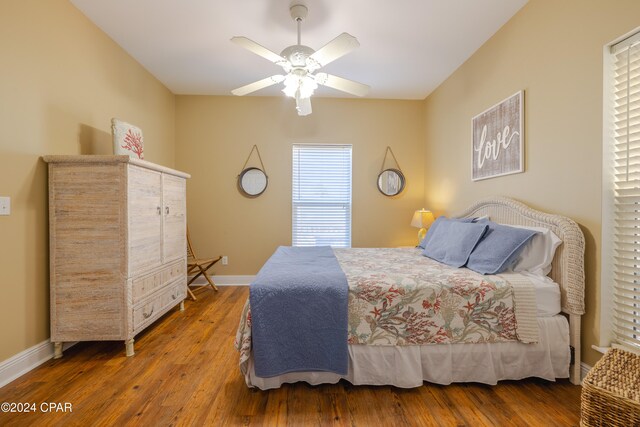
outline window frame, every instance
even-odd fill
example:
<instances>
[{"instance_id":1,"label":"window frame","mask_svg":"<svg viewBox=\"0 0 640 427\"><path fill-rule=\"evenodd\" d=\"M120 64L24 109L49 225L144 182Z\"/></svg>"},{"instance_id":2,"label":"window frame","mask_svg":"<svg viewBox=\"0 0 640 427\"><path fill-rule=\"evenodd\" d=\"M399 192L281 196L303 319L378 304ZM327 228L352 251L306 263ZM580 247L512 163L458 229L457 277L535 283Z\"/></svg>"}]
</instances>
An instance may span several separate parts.
<instances>
[{"instance_id":1,"label":"window frame","mask_svg":"<svg viewBox=\"0 0 640 427\"><path fill-rule=\"evenodd\" d=\"M616 341L615 330L615 273L614 258L616 254L615 224L615 152L613 148L615 141L615 126L614 122L615 102L615 71L614 67L615 57L614 47L626 42L637 43L640 38L640 27L639 27L605 45L603 49L603 114L602 157L602 214L601 247L600 302L599 324L600 330L598 346L591 346L596 350L603 352L610 346L621 347L627 347ZM636 351L637 347L630 347Z\"/></svg>"},{"instance_id":2,"label":"window frame","mask_svg":"<svg viewBox=\"0 0 640 427\"><path fill-rule=\"evenodd\" d=\"M292 162L292 175L291 179L292 189L291 193L292 209L292 217L291 221L292 227L291 232L292 246L299 246L301 247L309 245L297 245L296 232L296 207L302 205L348 205L348 214L346 215L347 235L344 246L340 245L330 245L333 247L345 247L350 248L352 243L352 239L353 191L353 144L323 143L294 143L291 148ZM294 199L296 194L295 165L296 148L302 149L307 148L315 148L337 148L348 149L349 155L349 171L348 200L324 202L320 201L311 201L301 202Z\"/></svg>"}]
</instances>

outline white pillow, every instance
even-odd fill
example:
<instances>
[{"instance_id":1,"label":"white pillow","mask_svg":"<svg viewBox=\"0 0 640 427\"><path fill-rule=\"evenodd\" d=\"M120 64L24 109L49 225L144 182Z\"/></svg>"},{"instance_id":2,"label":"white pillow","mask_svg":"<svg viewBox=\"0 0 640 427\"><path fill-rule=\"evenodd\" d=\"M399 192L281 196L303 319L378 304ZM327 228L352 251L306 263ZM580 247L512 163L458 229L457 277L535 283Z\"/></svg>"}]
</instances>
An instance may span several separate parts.
<instances>
[{"instance_id":1,"label":"white pillow","mask_svg":"<svg viewBox=\"0 0 640 427\"><path fill-rule=\"evenodd\" d=\"M551 270L551 265L556 250L563 241L549 229L541 227L510 225L514 227L538 231L538 232L526 245L513 264L510 270L514 272L527 272L541 276L546 276Z\"/></svg>"}]
</instances>

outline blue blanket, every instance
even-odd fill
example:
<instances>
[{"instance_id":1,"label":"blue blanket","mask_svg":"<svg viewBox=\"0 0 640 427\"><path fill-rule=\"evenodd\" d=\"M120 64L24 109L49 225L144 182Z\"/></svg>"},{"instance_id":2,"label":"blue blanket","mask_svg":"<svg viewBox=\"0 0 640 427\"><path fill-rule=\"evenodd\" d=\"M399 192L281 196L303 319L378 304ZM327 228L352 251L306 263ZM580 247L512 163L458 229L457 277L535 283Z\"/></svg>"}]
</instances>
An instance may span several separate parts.
<instances>
[{"instance_id":1,"label":"blue blanket","mask_svg":"<svg viewBox=\"0 0 640 427\"><path fill-rule=\"evenodd\" d=\"M347 374L348 360L347 335L348 321L348 290L347 279L330 247L279 247L263 267L250 287L250 298L252 333L252 343L256 374L261 377L270 377L296 371L328 371L343 375Z\"/></svg>"}]
</instances>

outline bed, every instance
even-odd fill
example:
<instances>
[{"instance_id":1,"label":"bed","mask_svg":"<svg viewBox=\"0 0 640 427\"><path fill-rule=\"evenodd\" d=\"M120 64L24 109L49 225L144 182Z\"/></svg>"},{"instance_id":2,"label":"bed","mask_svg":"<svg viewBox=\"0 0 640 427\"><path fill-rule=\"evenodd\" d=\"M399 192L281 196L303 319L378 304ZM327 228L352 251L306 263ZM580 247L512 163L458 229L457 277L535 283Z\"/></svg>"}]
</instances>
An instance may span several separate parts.
<instances>
[{"instance_id":1,"label":"bed","mask_svg":"<svg viewBox=\"0 0 640 427\"><path fill-rule=\"evenodd\" d=\"M584 237L578 225L569 218L540 212L512 199L500 197L480 201L455 217L472 218L487 216L499 224L548 228L561 239L562 243L555 251L547 280L531 277L522 278L520 274L479 275L465 268L453 269L423 256L421 250L409 248L337 249L333 251L349 282L348 334L345 330L346 365L343 370L296 370L257 375L254 343L250 300L245 305L237 332L235 345L240 354L240 368L248 386L263 389L277 388L283 384L303 381L312 385L337 382L344 379L355 385L392 385L405 388L421 386L424 381L442 384L457 382L475 382L494 384L501 380L515 380L530 377L552 380L569 377L572 383L580 384L580 323L584 308ZM422 274L453 276L454 287L446 292L454 292L461 306L451 308L447 321L452 327L443 334L442 328L430 330L428 317L444 310L434 310L433 304L444 301L417 294L420 290L411 286L403 289L403 283L415 283ZM488 321L481 319L469 335L467 326L474 297L464 293L464 285L475 280L487 286L488 292L495 292L494 306L489 309L495 319ZM389 316L391 322L401 316L419 319L420 331L416 334L416 322L401 322L404 329L399 330L397 323L379 327L387 309L408 295L410 290L413 299L405 301L403 312ZM500 300L503 285L508 285L513 297L513 307ZM380 295L371 296L371 287L358 287L358 283L365 283L378 279L376 290L382 289ZM374 323L378 326L374 334L368 324ZM465 337L455 336L463 329ZM285 351L277 356L287 358ZM454 289L461 282L463 286Z\"/></svg>"}]
</instances>

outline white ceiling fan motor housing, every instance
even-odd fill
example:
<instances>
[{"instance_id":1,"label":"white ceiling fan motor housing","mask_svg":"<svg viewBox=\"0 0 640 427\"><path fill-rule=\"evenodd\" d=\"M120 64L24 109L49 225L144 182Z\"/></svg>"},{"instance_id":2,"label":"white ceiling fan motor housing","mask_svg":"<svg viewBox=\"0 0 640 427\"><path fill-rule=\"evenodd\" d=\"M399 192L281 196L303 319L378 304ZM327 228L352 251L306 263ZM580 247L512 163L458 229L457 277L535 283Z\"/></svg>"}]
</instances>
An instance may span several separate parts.
<instances>
[{"instance_id":1,"label":"white ceiling fan motor housing","mask_svg":"<svg viewBox=\"0 0 640 427\"><path fill-rule=\"evenodd\" d=\"M286 48L282 51L281 56L288 60L293 67L305 67L307 64L306 60L310 56L316 51L308 46L300 45L294 45Z\"/></svg>"},{"instance_id":2,"label":"white ceiling fan motor housing","mask_svg":"<svg viewBox=\"0 0 640 427\"><path fill-rule=\"evenodd\" d=\"M308 12L308 8L305 6L301 4L295 4L290 7L290 14L293 20L296 21L303 21L307 16Z\"/></svg>"},{"instance_id":3,"label":"white ceiling fan motor housing","mask_svg":"<svg viewBox=\"0 0 640 427\"><path fill-rule=\"evenodd\" d=\"M290 68L294 69L307 66L307 59L316 51L308 46L301 45L300 40L300 25L308 15L308 8L301 4L295 4L290 7L290 14L292 18L298 25L298 44L287 47L281 52L281 56L290 62L285 68L289 68L288 66L290 63Z\"/></svg>"}]
</instances>

